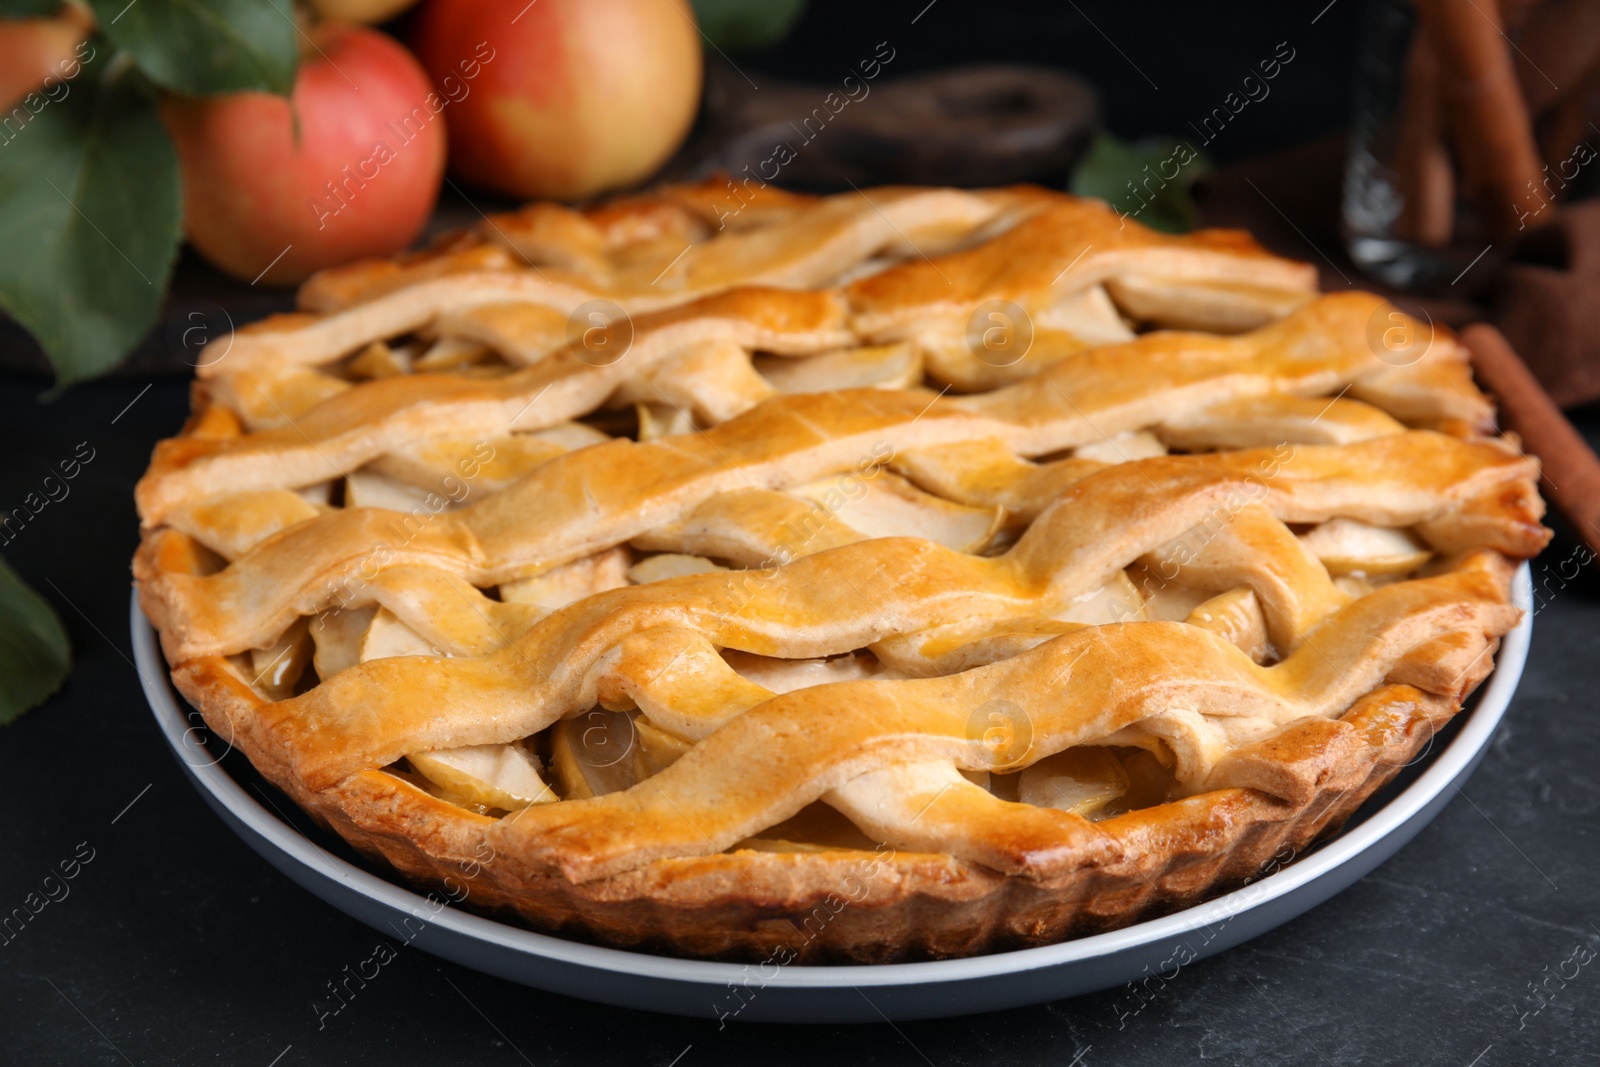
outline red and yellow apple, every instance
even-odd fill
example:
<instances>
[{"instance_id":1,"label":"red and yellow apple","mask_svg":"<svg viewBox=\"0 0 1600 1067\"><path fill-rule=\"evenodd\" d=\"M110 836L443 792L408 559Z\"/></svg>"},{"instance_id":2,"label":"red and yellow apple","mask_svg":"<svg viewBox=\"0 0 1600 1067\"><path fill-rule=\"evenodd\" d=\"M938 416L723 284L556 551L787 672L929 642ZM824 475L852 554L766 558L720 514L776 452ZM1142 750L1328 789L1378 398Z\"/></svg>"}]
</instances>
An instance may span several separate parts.
<instances>
[{"instance_id":1,"label":"red and yellow apple","mask_svg":"<svg viewBox=\"0 0 1600 1067\"><path fill-rule=\"evenodd\" d=\"M87 10L76 4L66 4L57 16L42 18L0 19L0 109L9 112L30 93L47 87L46 80L65 81L75 76L83 60L93 56L94 49L85 43L94 23Z\"/></svg>"},{"instance_id":2,"label":"red and yellow apple","mask_svg":"<svg viewBox=\"0 0 1600 1067\"><path fill-rule=\"evenodd\" d=\"M309 0L310 6L320 20L368 24L375 24L387 21L415 4L418 0Z\"/></svg>"},{"instance_id":3,"label":"red and yellow apple","mask_svg":"<svg viewBox=\"0 0 1600 1067\"><path fill-rule=\"evenodd\" d=\"M473 183L520 197L581 198L637 182L658 169L684 139L697 111L702 79L702 44L687 0L426 0L415 19L410 41L441 94L449 99L451 171Z\"/></svg>"},{"instance_id":4,"label":"red and yellow apple","mask_svg":"<svg viewBox=\"0 0 1600 1067\"><path fill-rule=\"evenodd\" d=\"M360 257L395 253L412 243L430 217L442 178L446 154L445 106L416 60L391 37L363 28L324 22L308 31L314 46L302 60L290 99L260 92L204 97L167 97L162 111L182 164L185 236L208 260L234 277L276 284L296 283L316 270Z\"/></svg>"}]
</instances>

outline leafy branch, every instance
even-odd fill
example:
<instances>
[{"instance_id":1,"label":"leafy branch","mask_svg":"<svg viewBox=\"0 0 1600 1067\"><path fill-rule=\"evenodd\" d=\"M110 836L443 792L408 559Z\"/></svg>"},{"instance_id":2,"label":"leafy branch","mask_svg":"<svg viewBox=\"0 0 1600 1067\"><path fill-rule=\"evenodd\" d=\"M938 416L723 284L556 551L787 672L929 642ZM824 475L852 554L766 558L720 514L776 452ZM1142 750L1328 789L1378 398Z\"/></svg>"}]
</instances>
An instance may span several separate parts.
<instances>
[{"instance_id":1,"label":"leafy branch","mask_svg":"<svg viewBox=\"0 0 1600 1067\"><path fill-rule=\"evenodd\" d=\"M1076 194L1104 199L1117 211L1155 229L1179 234L1194 229L1199 213L1190 192L1193 182L1212 169L1209 159L1186 142L1169 138L1146 138L1130 144L1107 134L1098 136L1074 172L1070 189Z\"/></svg>"},{"instance_id":2,"label":"leafy branch","mask_svg":"<svg viewBox=\"0 0 1600 1067\"><path fill-rule=\"evenodd\" d=\"M56 369L58 388L102 373L119 363L153 325L166 292L182 231L182 194L175 150L159 115L162 90L193 94L259 91L287 94L299 60L293 12L264 0L88 0L100 28L58 73L0 117L0 246L8 249L0 264L0 306L35 336ZM48 0L0 0L0 17L35 17L57 13L62 5Z\"/></svg>"},{"instance_id":3,"label":"leafy branch","mask_svg":"<svg viewBox=\"0 0 1600 1067\"><path fill-rule=\"evenodd\" d=\"M0 558L0 724L6 724L51 695L62 685L70 665L70 649L67 636L59 618L49 604L20 580L11 567Z\"/></svg>"},{"instance_id":4,"label":"leafy branch","mask_svg":"<svg viewBox=\"0 0 1600 1067\"><path fill-rule=\"evenodd\" d=\"M297 31L291 11L261 0L87 0L100 28L37 87L0 116L0 305L39 341L56 371L58 388L101 373L118 364L154 324L166 292L182 233L182 193L177 155L159 112L162 91L205 94L253 90L288 94L298 62ZM0 724L9 722L59 689L71 664L67 636L53 609L0 559ZM0 0L0 18L41 18L61 13L61 0Z\"/></svg>"}]
</instances>

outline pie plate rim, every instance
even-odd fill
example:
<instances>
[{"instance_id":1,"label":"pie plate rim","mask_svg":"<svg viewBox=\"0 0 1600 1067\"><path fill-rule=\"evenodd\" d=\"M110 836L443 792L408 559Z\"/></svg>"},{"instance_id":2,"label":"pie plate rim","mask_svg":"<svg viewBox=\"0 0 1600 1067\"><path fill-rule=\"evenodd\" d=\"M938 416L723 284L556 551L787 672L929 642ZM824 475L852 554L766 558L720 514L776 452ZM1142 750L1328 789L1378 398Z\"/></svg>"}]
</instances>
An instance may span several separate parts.
<instances>
[{"instance_id":1,"label":"pie plate rim","mask_svg":"<svg viewBox=\"0 0 1600 1067\"><path fill-rule=\"evenodd\" d=\"M1530 567L1524 562L1516 571L1511 598L1524 617L1501 641L1493 671L1468 708L1453 720L1454 735L1437 754L1429 750L1412 762L1427 764L1417 777L1382 805L1359 812L1352 827L1244 887L1201 904L1123 928L1045 946L969 957L912 963L778 966L686 959L596 945L527 930L450 906L330 853L246 791L204 744L198 714L188 718L171 682L155 631L132 596L130 623L135 663L147 701L168 745L206 801L251 848L303 888L389 936L405 918L419 948L467 967L537 988L619 1006L723 1020L836 1023L947 1017L1024 1006L1117 986L1192 962L1264 933L1304 913L1360 879L1408 843L1449 802L1451 790L1472 774L1494 736L1525 667L1534 615ZM1193 935L1211 930L1196 949Z\"/></svg>"}]
</instances>

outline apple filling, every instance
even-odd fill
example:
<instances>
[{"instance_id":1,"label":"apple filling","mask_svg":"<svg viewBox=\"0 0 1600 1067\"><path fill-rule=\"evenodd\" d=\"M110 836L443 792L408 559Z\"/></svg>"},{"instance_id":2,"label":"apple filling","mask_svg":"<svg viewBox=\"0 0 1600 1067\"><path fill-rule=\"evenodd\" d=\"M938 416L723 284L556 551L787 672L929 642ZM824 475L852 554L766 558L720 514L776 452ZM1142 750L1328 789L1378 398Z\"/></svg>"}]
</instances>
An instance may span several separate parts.
<instances>
[{"instance_id":1,"label":"apple filling","mask_svg":"<svg viewBox=\"0 0 1600 1067\"><path fill-rule=\"evenodd\" d=\"M684 520L611 549L502 584L490 598L524 608L522 626L605 590L690 578L869 538L913 536L973 554L991 550L1004 535L1003 510L953 503L896 474L873 466L865 475L836 476L781 491L756 490L779 509L768 516L746 499L728 513ZM946 673L1002 660L1084 626L1176 621L1209 630L1265 665L1285 654L1272 638L1282 619L1250 584L1218 588L1218 565L1206 555L1215 537L1252 535L1249 514L1242 512L1140 559L1105 584L1035 619L966 620L914 639L911 653L893 645L818 659L785 660L726 649L721 658L738 678L774 695L834 683ZM592 708L521 741L409 754L389 770L443 800L483 814L501 815L537 804L599 796L631 788L679 760L695 743L629 703ZM966 778L1002 799L1103 820L1180 796L1174 743L1183 748L1182 726L1153 722L1127 727L1097 741L1030 758L1015 770L962 772ZM233 658L237 669L266 699L281 700L361 663L385 657L458 655L465 639L449 640L448 619L417 616L409 623L387 605L375 602L298 620L273 643ZM228 560L271 533L338 505L412 511L439 503L435 489L452 471L456 457L484 443L461 441L422 442L344 477L295 492L270 491L229 500L230 524L207 523L199 510L174 522L193 525L205 548ZM1311 624L1349 597L1415 573L1432 555L1407 531L1338 519L1285 532L1329 577L1329 600L1308 616ZM475 473L500 486L568 451L604 441L607 436L579 422L496 439ZM733 848L778 851L876 847L877 842L825 799ZM1107 463L1166 453L1159 438L1134 432L1075 450L1075 457ZM774 531L773 516L804 517L811 524ZM886 346L873 359L904 359L905 346ZM840 369L857 366L864 350L850 350ZM656 410L640 403L641 435Z\"/></svg>"}]
</instances>

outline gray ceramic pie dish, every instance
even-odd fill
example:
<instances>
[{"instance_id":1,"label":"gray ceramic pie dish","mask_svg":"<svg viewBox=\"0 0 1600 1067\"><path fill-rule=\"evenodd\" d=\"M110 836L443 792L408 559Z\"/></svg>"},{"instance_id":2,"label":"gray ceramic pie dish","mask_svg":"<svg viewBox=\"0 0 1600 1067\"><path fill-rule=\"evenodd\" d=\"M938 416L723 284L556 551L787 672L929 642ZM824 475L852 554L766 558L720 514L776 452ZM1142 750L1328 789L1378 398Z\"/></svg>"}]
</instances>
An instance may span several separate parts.
<instances>
[{"instance_id":1,"label":"gray ceramic pie dish","mask_svg":"<svg viewBox=\"0 0 1600 1067\"><path fill-rule=\"evenodd\" d=\"M1338 836L1235 892L1194 908L1111 932L1039 948L962 959L890 965L777 967L688 960L607 948L535 933L450 907L438 894L428 898L334 854L344 846L312 829L304 832L250 795L207 744L201 720L174 694L154 631L134 601L130 616L135 657L147 698L166 739L206 801L247 844L283 873L330 904L391 937L398 928L415 934L412 943L441 958L535 988L619 1006L716 1019L816 1023L865 1022L965 1015L1050 1001L1158 975L1245 941L1300 915L1357 881L1403 847L1438 813L1475 769L1498 727L1524 668L1532 626L1531 580L1525 564L1516 576L1513 597L1525 617L1502 641L1495 670L1474 701L1423 754L1357 813ZM299 815L285 800L272 808Z\"/></svg>"}]
</instances>

